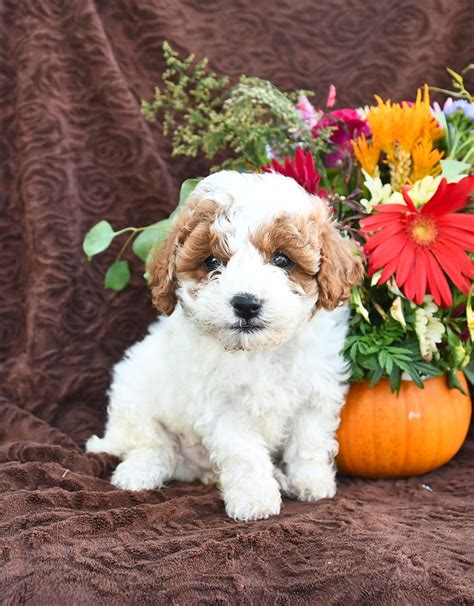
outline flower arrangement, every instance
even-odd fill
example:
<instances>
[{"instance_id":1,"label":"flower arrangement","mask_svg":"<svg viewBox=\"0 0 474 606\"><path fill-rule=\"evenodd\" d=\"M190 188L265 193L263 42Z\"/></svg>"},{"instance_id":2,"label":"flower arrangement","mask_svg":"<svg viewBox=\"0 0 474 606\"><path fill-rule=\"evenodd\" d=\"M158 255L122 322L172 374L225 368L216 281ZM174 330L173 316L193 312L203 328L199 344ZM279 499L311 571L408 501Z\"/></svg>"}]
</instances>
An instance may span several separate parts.
<instances>
[{"instance_id":1,"label":"flower arrangement","mask_svg":"<svg viewBox=\"0 0 474 606\"><path fill-rule=\"evenodd\" d=\"M465 88L462 75L451 71L454 91L437 90L450 95L443 107L430 105L430 88L418 89L414 100L397 103L378 97L371 107L334 109L337 91L331 86L324 109L313 107L307 91L283 92L267 81L243 76L234 84L210 71L205 60L196 62L193 55L183 60L165 43L163 50L167 69L152 102L142 102L142 112L148 120L161 119L165 134L172 136L173 153L192 157L202 155L217 163L215 168L229 167L238 170L275 171L296 179L307 191L325 198L342 230L355 240L368 272L362 285L353 289L351 303L353 314L345 352L352 365L353 381L368 380L374 386L382 377L388 378L393 391L399 391L402 379L409 377L421 388L425 378L447 374L449 385L464 390L455 373L462 369L473 383L474 375L470 362L474 329L472 294L474 235L474 216L469 194L474 190L474 176L470 175L474 158L474 100ZM106 249L115 237L127 233L128 238L106 276L105 285L120 291L130 279L129 263L121 258L129 243L140 260L146 260L152 246L164 238L171 218L143 228L129 227L115 232L107 221L101 221L85 236L84 249L89 258ZM186 180L181 190L180 205L184 203L197 180Z\"/></svg>"}]
</instances>

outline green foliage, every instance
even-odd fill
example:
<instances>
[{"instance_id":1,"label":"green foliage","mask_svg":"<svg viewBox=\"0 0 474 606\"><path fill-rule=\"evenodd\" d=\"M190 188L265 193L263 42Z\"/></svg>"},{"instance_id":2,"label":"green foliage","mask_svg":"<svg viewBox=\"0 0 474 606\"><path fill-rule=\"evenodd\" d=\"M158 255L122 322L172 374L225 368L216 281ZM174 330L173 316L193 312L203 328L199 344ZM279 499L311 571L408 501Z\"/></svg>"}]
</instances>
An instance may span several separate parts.
<instances>
[{"instance_id":1,"label":"green foliage","mask_svg":"<svg viewBox=\"0 0 474 606\"><path fill-rule=\"evenodd\" d=\"M165 42L163 46L163 52L167 68L163 75L163 87L155 89L154 100L150 103L142 101L142 112L150 120L161 118L165 135L172 135L173 154L194 157L201 153L211 160L221 153L231 157L221 165L240 169L257 168L268 163L268 149L279 156L294 153L296 142L312 152L317 161L321 152L327 151L331 129L322 129L317 138L313 137L310 130L300 115L295 105L296 100L303 91L283 92L269 82L255 77L242 76L234 86L230 86L228 78L218 76L208 68L206 59L196 62L193 55L183 59Z\"/></svg>"},{"instance_id":2,"label":"green foliage","mask_svg":"<svg viewBox=\"0 0 474 606\"><path fill-rule=\"evenodd\" d=\"M472 120L459 109L448 116L446 120L447 124L447 137L449 140L448 154L451 159L456 160L465 165L463 172L468 172L468 169L471 168L474 161L474 132Z\"/></svg>"},{"instance_id":3,"label":"green foliage","mask_svg":"<svg viewBox=\"0 0 474 606\"><path fill-rule=\"evenodd\" d=\"M195 157L202 148L208 149L212 156L211 150L213 143L209 139L207 131L208 125L213 122L226 97L226 92L229 82L228 77L219 77L207 67L208 63L207 59L196 62L193 54L182 60L166 41L163 45L163 53L167 68L163 74L163 87L155 89L154 100L150 103L142 101L142 111L145 117L150 120L155 120L158 114L163 115L163 125L164 135L172 135L173 153Z\"/></svg>"},{"instance_id":4,"label":"green foliage","mask_svg":"<svg viewBox=\"0 0 474 606\"><path fill-rule=\"evenodd\" d=\"M180 207L183 206L198 184L200 180L200 178L188 179L183 182L180 189L178 208L173 212L171 216L173 216Z\"/></svg>"},{"instance_id":5,"label":"green foliage","mask_svg":"<svg viewBox=\"0 0 474 606\"><path fill-rule=\"evenodd\" d=\"M132 246L133 252L145 263L153 248L163 243L167 236L173 219L187 200L199 181L199 179L189 179L184 181L181 187L180 192L179 204L169 217L161 221L139 229L143 229L134 240Z\"/></svg>"},{"instance_id":6,"label":"green foliage","mask_svg":"<svg viewBox=\"0 0 474 606\"><path fill-rule=\"evenodd\" d=\"M463 76L459 74L450 68L446 68L447 72L448 72L452 79L452 84L453 90L449 90L441 88L435 87L430 87L430 90L443 93L451 97L468 100L470 103L474 103L474 96L465 88ZM461 71L464 74L474 69L474 64L470 64Z\"/></svg>"},{"instance_id":7,"label":"green foliage","mask_svg":"<svg viewBox=\"0 0 474 606\"><path fill-rule=\"evenodd\" d=\"M469 381L473 386L474 384L474 356L473 356L468 364L463 369L466 376Z\"/></svg>"},{"instance_id":8,"label":"green foliage","mask_svg":"<svg viewBox=\"0 0 474 606\"><path fill-rule=\"evenodd\" d=\"M465 335L466 319L466 296L457 292L453 306L449 309L440 308L431 315L445 326L441 341L437 343L436 351L422 354L420 346L420 320L416 313L421 307L409 302L396 287L393 282L386 285L376 285L375 278L372 282L365 280L361 287L355 288L352 295L351 305L354 312L351 322L350 333L346 340L344 352L351 365L352 371L352 381L368 380L373 386L382 378L389 379L392 390L398 392L404 374L409 376L419 387L423 389L423 379L447 374L449 386L464 390L456 377L456 372L467 367L471 355L472 343ZM394 304L396 300L399 306L395 309Z\"/></svg>"},{"instance_id":9,"label":"green foliage","mask_svg":"<svg viewBox=\"0 0 474 606\"><path fill-rule=\"evenodd\" d=\"M87 232L83 242L83 249L89 260L95 255L107 249L116 235L112 227L108 221L102 220Z\"/></svg>"},{"instance_id":10,"label":"green foliage","mask_svg":"<svg viewBox=\"0 0 474 606\"><path fill-rule=\"evenodd\" d=\"M110 289L118 291L122 290L128 283L130 279L130 272L128 262L123 260L116 260L108 269L105 276L105 286Z\"/></svg>"},{"instance_id":11,"label":"green foliage","mask_svg":"<svg viewBox=\"0 0 474 606\"><path fill-rule=\"evenodd\" d=\"M87 232L83 242L83 249L90 261L92 257L108 249L114 238L127 233L129 234L115 260L109 267L105 276L105 287L116 291L123 290L130 280L130 271L128 262L120 259L132 243L132 250L142 262L146 262L153 248L159 245L166 239L173 219L179 211L195 188L200 179L188 179L181 185L179 202L177 207L168 218L144 227L126 227L116 233L108 221L100 221Z\"/></svg>"},{"instance_id":12,"label":"green foliage","mask_svg":"<svg viewBox=\"0 0 474 606\"><path fill-rule=\"evenodd\" d=\"M144 262L146 262L151 251L155 246L160 244L165 240L168 233L171 220L169 218L145 227L141 233L133 240L132 249L135 254Z\"/></svg>"},{"instance_id":13,"label":"green foliage","mask_svg":"<svg viewBox=\"0 0 474 606\"><path fill-rule=\"evenodd\" d=\"M442 374L430 365L423 361L416 339L408 337L402 326L392 319L388 319L385 323L374 325L362 321L358 327L357 333L352 332L346 341L345 352L352 364L352 381L367 379L373 386L383 377L389 378L392 390L399 392L403 372L408 374L420 388L424 386L421 378L435 376Z\"/></svg>"}]
</instances>

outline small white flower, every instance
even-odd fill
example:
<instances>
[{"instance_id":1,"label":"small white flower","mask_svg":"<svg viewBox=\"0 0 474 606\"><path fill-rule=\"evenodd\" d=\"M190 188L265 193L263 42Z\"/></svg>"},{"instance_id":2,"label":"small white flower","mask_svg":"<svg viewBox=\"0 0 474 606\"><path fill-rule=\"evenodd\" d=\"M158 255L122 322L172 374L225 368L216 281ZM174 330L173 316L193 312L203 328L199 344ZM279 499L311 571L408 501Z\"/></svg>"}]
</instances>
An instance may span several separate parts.
<instances>
[{"instance_id":1,"label":"small white flower","mask_svg":"<svg viewBox=\"0 0 474 606\"><path fill-rule=\"evenodd\" d=\"M351 295L352 303L355 308L356 313L360 314L369 324L370 322L369 315L368 311L363 304L361 297L360 289L357 287L353 287Z\"/></svg>"},{"instance_id":2,"label":"small white flower","mask_svg":"<svg viewBox=\"0 0 474 606\"><path fill-rule=\"evenodd\" d=\"M409 195L416 207L421 206L431 199L437 189L442 178L441 176L435 177L429 175L415 182L409 191Z\"/></svg>"},{"instance_id":3,"label":"small white flower","mask_svg":"<svg viewBox=\"0 0 474 606\"><path fill-rule=\"evenodd\" d=\"M397 296L393 302L390 309L390 316L398 322L406 329L406 322L403 309L402 300L400 296Z\"/></svg>"},{"instance_id":4,"label":"small white flower","mask_svg":"<svg viewBox=\"0 0 474 606\"><path fill-rule=\"evenodd\" d=\"M394 277L393 277L388 280L386 284L389 291L393 294L402 299L406 299L406 298L397 285L395 281Z\"/></svg>"},{"instance_id":5,"label":"small white flower","mask_svg":"<svg viewBox=\"0 0 474 606\"><path fill-rule=\"evenodd\" d=\"M388 183L384 185L379 177L373 177L363 170L362 170L365 179L364 183L370 194L370 200L366 199L361 199L361 203L368 213L372 212L374 206L379 204L394 203L404 203L402 194L399 192L393 192L391 185Z\"/></svg>"},{"instance_id":6,"label":"small white flower","mask_svg":"<svg viewBox=\"0 0 474 606\"><path fill-rule=\"evenodd\" d=\"M356 109L357 112L362 119L366 120L369 112L370 110L370 106L366 105L365 106L357 108Z\"/></svg>"},{"instance_id":7,"label":"small white flower","mask_svg":"<svg viewBox=\"0 0 474 606\"><path fill-rule=\"evenodd\" d=\"M431 361L434 355L437 351L437 344L441 343L443 334L445 333L445 327L439 318L434 317L434 313L438 312L438 307L433 301L431 296L427 295L424 299L423 305L418 307L415 312L415 330L417 335L422 356L425 361Z\"/></svg>"}]
</instances>

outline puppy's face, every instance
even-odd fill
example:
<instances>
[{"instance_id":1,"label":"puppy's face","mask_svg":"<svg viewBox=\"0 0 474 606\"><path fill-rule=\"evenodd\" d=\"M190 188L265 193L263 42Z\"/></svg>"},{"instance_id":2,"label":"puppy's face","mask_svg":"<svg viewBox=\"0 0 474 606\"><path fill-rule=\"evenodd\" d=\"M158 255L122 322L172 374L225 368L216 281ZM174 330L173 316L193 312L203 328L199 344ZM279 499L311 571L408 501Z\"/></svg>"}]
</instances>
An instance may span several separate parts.
<instances>
[{"instance_id":1,"label":"puppy's face","mask_svg":"<svg viewBox=\"0 0 474 606\"><path fill-rule=\"evenodd\" d=\"M291 179L273 174L254 175L222 171L202 181L176 220L167 241L155 251L148 267L154 304L161 311L170 315L179 299L185 313L202 331L218 340L228 350L260 350L273 348L285 342L321 307L332 309L349 296L350 288L362 278L362 265L347 241L343 240L330 221L325 203L308 194Z\"/></svg>"}]
</instances>

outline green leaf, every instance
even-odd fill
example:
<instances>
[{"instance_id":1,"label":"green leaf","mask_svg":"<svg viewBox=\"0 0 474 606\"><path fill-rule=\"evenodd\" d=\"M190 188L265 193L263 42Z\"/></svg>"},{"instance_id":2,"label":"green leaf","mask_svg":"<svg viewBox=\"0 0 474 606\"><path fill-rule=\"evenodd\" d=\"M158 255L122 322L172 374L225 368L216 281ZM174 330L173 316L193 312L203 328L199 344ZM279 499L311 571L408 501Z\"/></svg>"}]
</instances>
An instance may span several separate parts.
<instances>
[{"instance_id":1,"label":"green leaf","mask_svg":"<svg viewBox=\"0 0 474 606\"><path fill-rule=\"evenodd\" d=\"M465 162L461 162L456 160L449 159L447 160L440 160L442 168L442 176L446 178L449 182L453 182L458 181L465 176L466 171L470 168L470 164Z\"/></svg>"},{"instance_id":2,"label":"green leaf","mask_svg":"<svg viewBox=\"0 0 474 606\"><path fill-rule=\"evenodd\" d=\"M453 79L455 81L460 84L463 84L463 80L462 76L450 68L446 68L447 71Z\"/></svg>"},{"instance_id":3,"label":"green leaf","mask_svg":"<svg viewBox=\"0 0 474 606\"><path fill-rule=\"evenodd\" d=\"M441 371L431 364L430 364L426 362L419 362L419 361L415 363L415 366L419 373L423 374L430 377L435 376L440 376L438 375L442 374Z\"/></svg>"},{"instance_id":4,"label":"green leaf","mask_svg":"<svg viewBox=\"0 0 474 606\"><path fill-rule=\"evenodd\" d=\"M383 368L379 367L372 373L370 380L370 386L372 387L376 385L381 378L383 374Z\"/></svg>"},{"instance_id":5,"label":"green leaf","mask_svg":"<svg viewBox=\"0 0 474 606\"><path fill-rule=\"evenodd\" d=\"M198 177L193 179L188 179L183 182L181 186L178 207L181 207L187 200L196 187L200 180Z\"/></svg>"},{"instance_id":6,"label":"green leaf","mask_svg":"<svg viewBox=\"0 0 474 606\"><path fill-rule=\"evenodd\" d=\"M469 382L473 385L474 385L474 355L473 355L468 365L463 368L463 372L464 372Z\"/></svg>"},{"instance_id":7,"label":"green leaf","mask_svg":"<svg viewBox=\"0 0 474 606\"><path fill-rule=\"evenodd\" d=\"M349 353L350 357L354 360L356 358L358 350L358 345L357 343L353 343L350 348Z\"/></svg>"},{"instance_id":8,"label":"green leaf","mask_svg":"<svg viewBox=\"0 0 474 606\"><path fill-rule=\"evenodd\" d=\"M90 260L95 255L106 250L109 246L116 234L108 221L102 220L89 230L86 235L83 242L83 250Z\"/></svg>"},{"instance_id":9,"label":"green leaf","mask_svg":"<svg viewBox=\"0 0 474 606\"><path fill-rule=\"evenodd\" d=\"M369 356L361 359L360 361L360 365L365 368L371 370L376 371L379 367L378 362L375 356L371 355Z\"/></svg>"},{"instance_id":10,"label":"green leaf","mask_svg":"<svg viewBox=\"0 0 474 606\"><path fill-rule=\"evenodd\" d=\"M120 260L116 260L108 269L105 276L105 287L114 290L118 291L122 290L126 286L130 279L130 273L129 266L127 261Z\"/></svg>"},{"instance_id":11,"label":"green leaf","mask_svg":"<svg viewBox=\"0 0 474 606\"><path fill-rule=\"evenodd\" d=\"M133 252L145 263L151 251L155 246L160 245L167 237L173 218L184 204L201 179L188 179L183 182L180 191L179 203L176 209L172 212L168 218L153 224L147 227L137 236L132 245Z\"/></svg>"},{"instance_id":12,"label":"green leaf","mask_svg":"<svg viewBox=\"0 0 474 606\"><path fill-rule=\"evenodd\" d=\"M398 360L396 360L397 365L403 370L408 373L417 386L423 389L424 388L424 384L419 375L413 367L413 366L406 364L405 363Z\"/></svg>"},{"instance_id":13,"label":"green leaf","mask_svg":"<svg viewBox=\"0 0 474 606\"><path fill-rule=\"evenodd\" d=\"M412 353L407 347L389 346L388 349L389 350L391 354L398 354L404 356L408 356L410 357Z\"/></svg>"},{"instance_id":14,"label":"green leaf","mask_svg":"<svg viewBox=\"0 0 474 606\"><path fill-rule=\"evenodd\" d=\"M399 367L395 366L394 366L392 371L389 376L391 389L394 392L398 393L400 389L401 383L401 372Z\"/></svg>"},{"instance_id":15,"label":"green leaf","mask_svg":"<svg viewBox=\"0 0 474 606\"><path fill-rule=\"evenodd\" d=\"M133 242L132 247L133 252L145 263L152 249L163 242L166 238L169 232L169 228L172 220L168 218L149 226L142 231Z\"/></svg>"},{"instance_id":16,"label":"green leaf","mask_svg":"<svg viewBox=\"0 0 474 606\"><path fill-rule=\"evenodd\" d=\"M344 176L336 171L336 175L334 178L332 182L332 187L331 189L336 193L340 195L347 195L347 187L344 180Z\"/></svg>"},{"instance_id":17,"label":"green leaf","mask_svg":"<svg viewBox=\"0 0 474 606\"><path fill-rule=\"evenodd\" d=\"M467 394L456 375L456 371L454 370L450 370L447 376L448 386L450 388L455 388L459 390L463 395L467 395Z\"/></svg>"}]
</instances>

